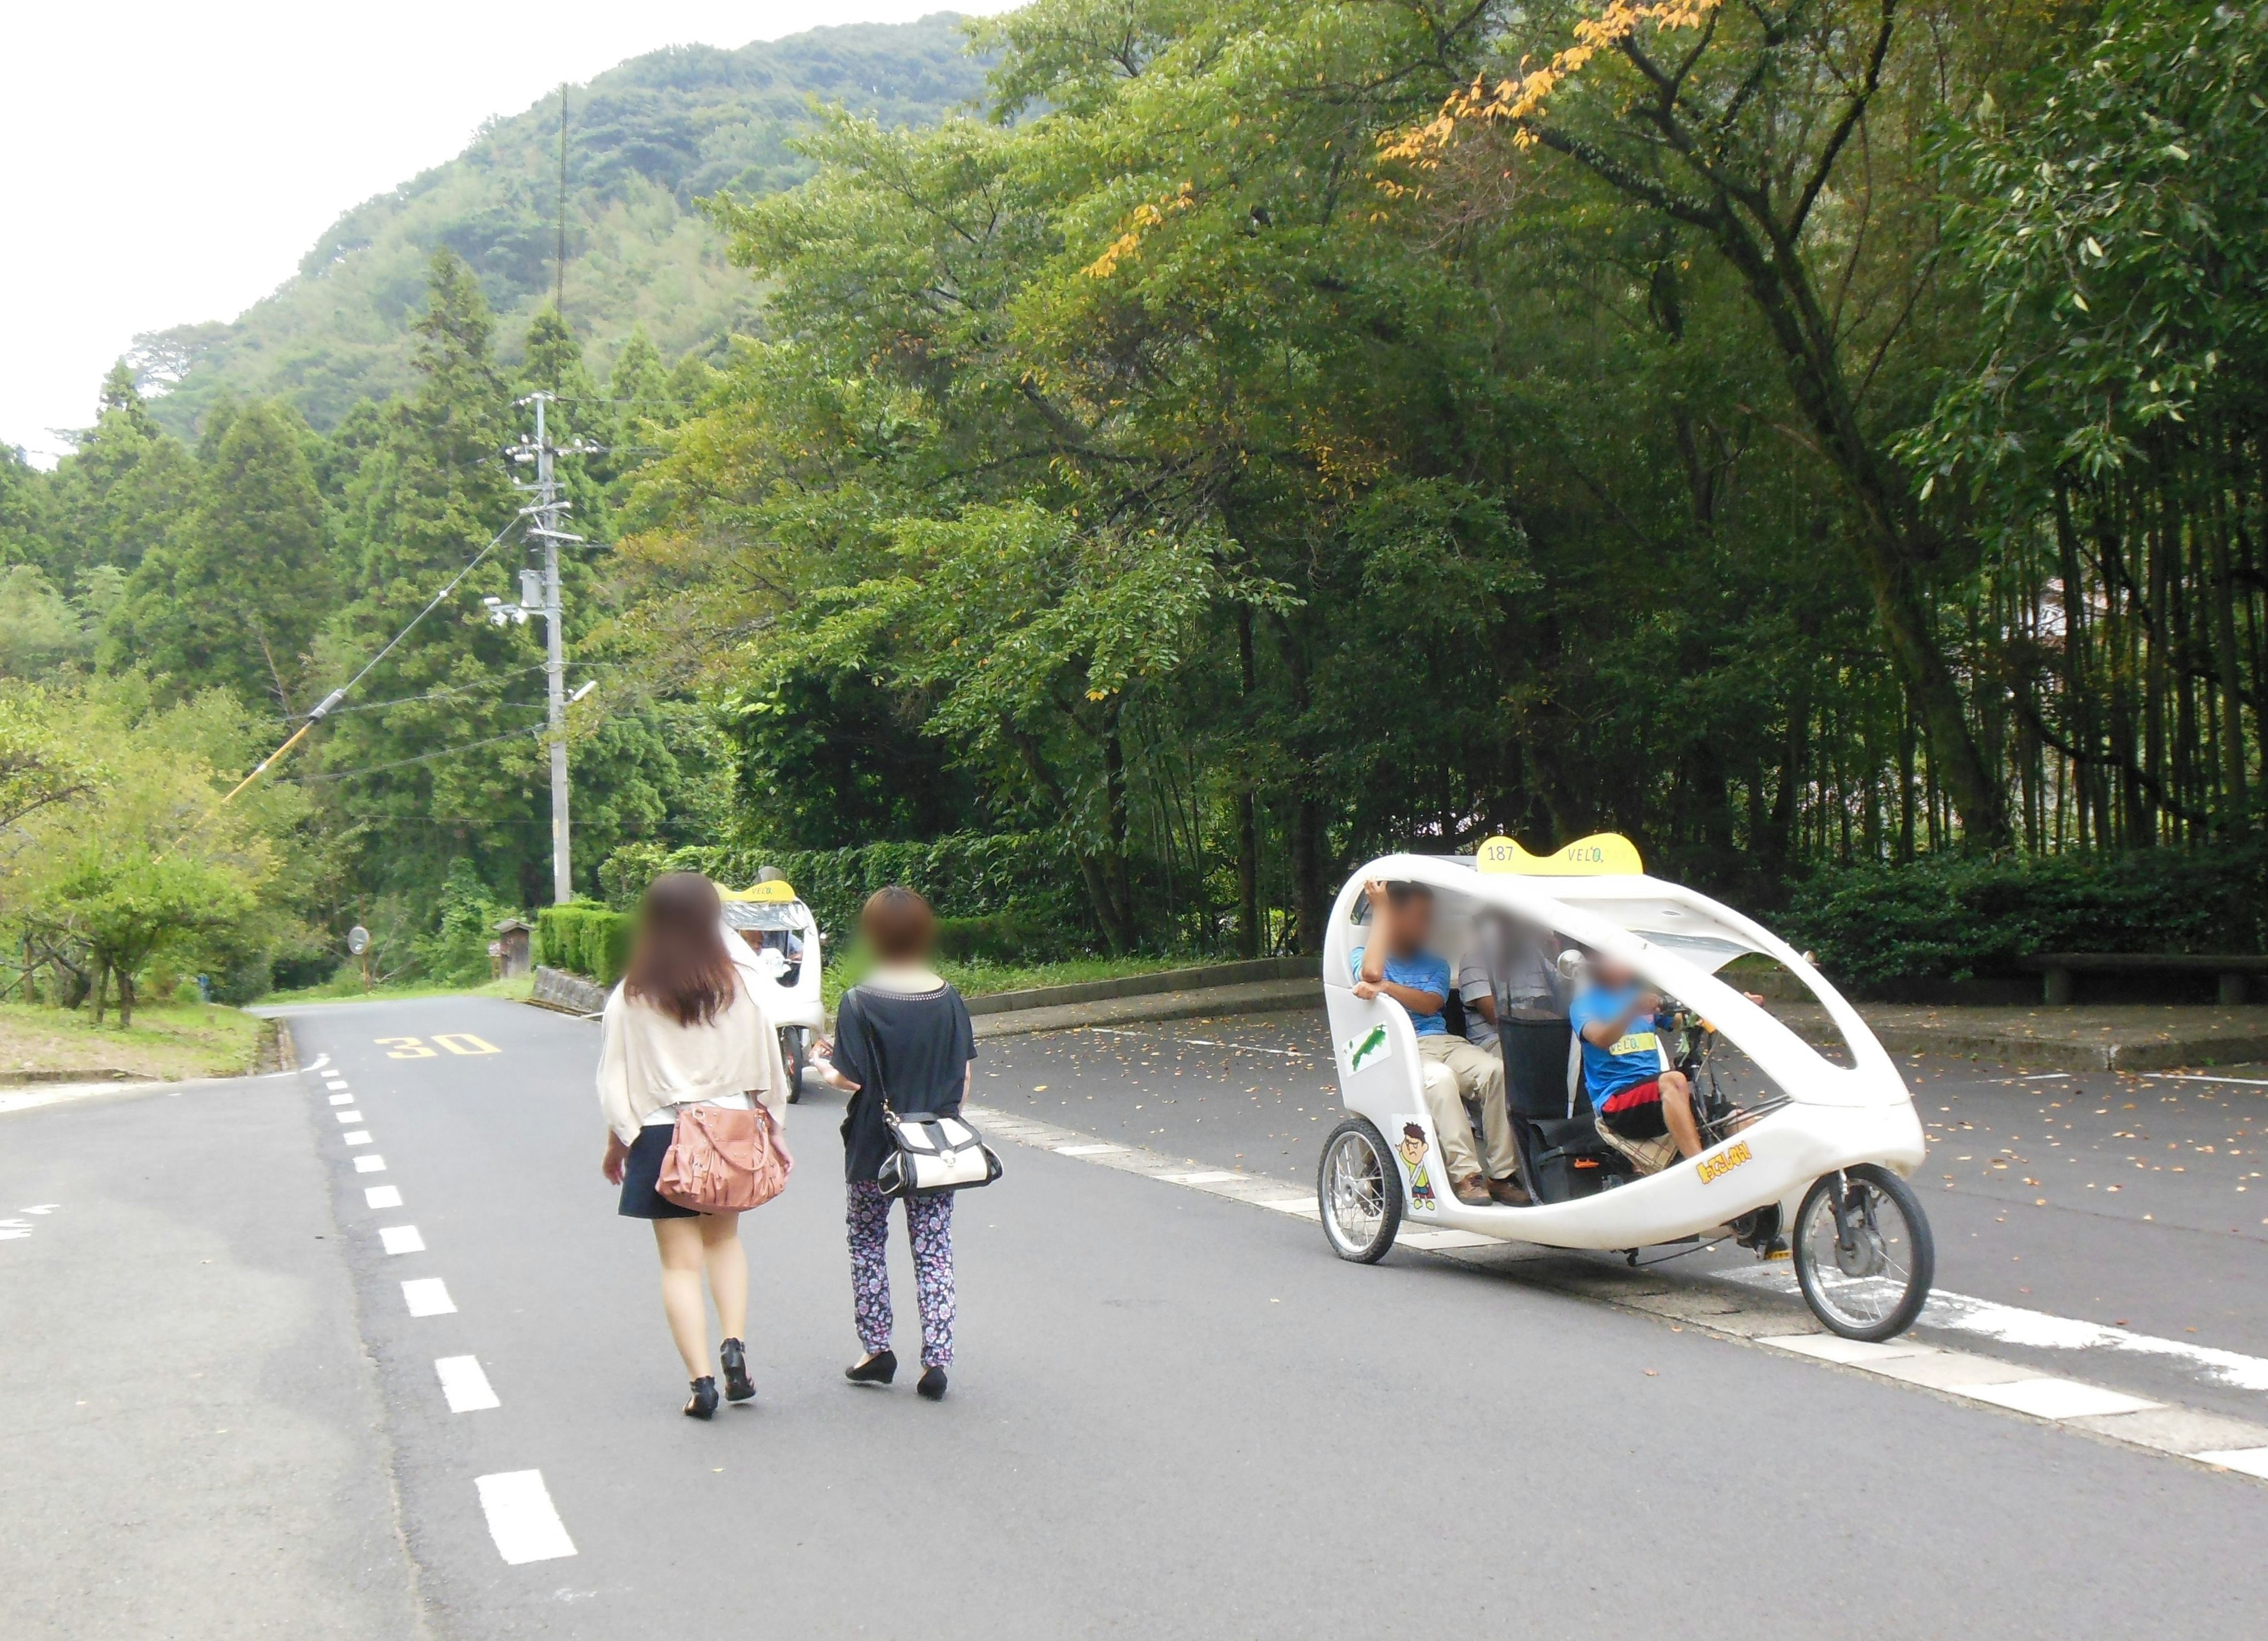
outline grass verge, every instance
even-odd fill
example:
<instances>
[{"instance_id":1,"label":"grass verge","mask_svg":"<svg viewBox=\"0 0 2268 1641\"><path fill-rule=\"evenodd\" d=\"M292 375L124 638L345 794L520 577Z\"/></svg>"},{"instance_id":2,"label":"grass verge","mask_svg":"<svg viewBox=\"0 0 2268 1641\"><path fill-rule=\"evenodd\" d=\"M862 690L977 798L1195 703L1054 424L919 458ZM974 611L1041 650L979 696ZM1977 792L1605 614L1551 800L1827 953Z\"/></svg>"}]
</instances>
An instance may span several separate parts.
<instances>
[{"instance_id":1,"label":"grass verge","mask_svg":"<svg viewBox=\"0 0 2268 1641\"><path fill-rule=\"evenodd\" d=\"M232 1007L176 1001L138 1004L130 1027L121 1029L114 1009L98 1027L90 1009L71 1010L34 1004L0 1004L0 1084L16 1082L35 1072L44 1080L104 1080L114 1075L173 1079L240 1075L253 1069L269 1029L266 1022Z\"/></svg>"},{"instance_id":2,"label":"grass verge","mask_svg":"<svg viewBox=\"0 0 2268 1641\"><path fill-rule=\"evenodd\" d=\"M402 999L441 996L476 996L525 1001L532 992L533 978L529 975L492 980L472 985L443 983L422 981L378 985L365 991L358 977L342 969L340 975L313 987L272 992L254 1005L261 1008L298 1004Z\"/></svg>"}]
</instances>

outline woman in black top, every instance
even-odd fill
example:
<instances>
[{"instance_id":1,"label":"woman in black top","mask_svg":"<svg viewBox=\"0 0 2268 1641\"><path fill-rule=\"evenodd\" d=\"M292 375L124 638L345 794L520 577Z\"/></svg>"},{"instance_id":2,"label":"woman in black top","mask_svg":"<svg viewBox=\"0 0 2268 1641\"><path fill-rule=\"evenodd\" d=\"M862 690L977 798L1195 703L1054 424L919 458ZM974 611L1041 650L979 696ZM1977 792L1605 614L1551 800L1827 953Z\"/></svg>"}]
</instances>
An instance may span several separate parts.
<instances>
[{"instance_id":1,"label":"woman in black top","mask_svg":"<svg viewBox=\"0 0 2268 1641\"><path fill-rule=\"evenodd\" d=\"M852 1093L843 1123L856 1323L865 1355L845 1372L854 1383L887 1385L895 1378L891 1306L886 1255L889 1203L876 1178L893 1145L882 1115L885 1100L895 1114L957 1115L968 1088L975 1050L970 1017L959 993L928 968L935 931L934 916L921 895L893 886L874 893L861 909L861 934L877 965L838 1004L835 1037L814 1063L824 1081ZM921 1396L936 1401L945 1394L953 1345L955 1293L951 1238L953 1193L904 1197L923 1329Z\"/></svg>"}]
</instances>

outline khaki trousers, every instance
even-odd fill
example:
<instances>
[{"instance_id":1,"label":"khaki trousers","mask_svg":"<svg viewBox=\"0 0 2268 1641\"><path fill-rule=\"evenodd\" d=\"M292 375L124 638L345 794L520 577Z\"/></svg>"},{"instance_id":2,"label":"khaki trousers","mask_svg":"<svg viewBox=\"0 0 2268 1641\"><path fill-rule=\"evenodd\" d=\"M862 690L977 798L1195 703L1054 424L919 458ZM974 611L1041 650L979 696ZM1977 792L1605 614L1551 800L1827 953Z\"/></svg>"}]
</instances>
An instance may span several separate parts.
<instances>
[{"instance_id":1,"label":"khaki trousers","mask_svg":"<svg viewBox=\"0 0 2268 1641\"><path fill-rule=\"evenodd\" d=\"M1505 1076L1500 1051L1482 1049L1466 1039L1445 1032L1417 1038L1420 1057L1446 1068L1454 1079L1423 1077L1420 1083L1452 1183L1462 1181L1484 1171L1475 1152L1471 1127L1462 1097L1469 1093L1479 1100L1487 1155L1486 1175L1498 1181L1511 1181L1518 1172L1518 1155L1507 1115Z\"/></svg>"}]
</instances>

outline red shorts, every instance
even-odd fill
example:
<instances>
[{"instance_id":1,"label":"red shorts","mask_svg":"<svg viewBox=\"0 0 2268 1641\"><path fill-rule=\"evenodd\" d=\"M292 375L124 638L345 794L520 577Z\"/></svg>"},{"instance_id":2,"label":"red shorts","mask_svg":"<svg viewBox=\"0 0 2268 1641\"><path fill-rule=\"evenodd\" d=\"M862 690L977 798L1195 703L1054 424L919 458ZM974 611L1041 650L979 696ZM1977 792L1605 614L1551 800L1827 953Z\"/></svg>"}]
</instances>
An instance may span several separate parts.
<instances>
[{"instance_id":1,"label":"red shorts","mask_svg":"<svg viewBox=\"0 0 2268 1641\"><path fill-rule=\"evenodd\" d=\"M1599 1108L1599 1118L1617 1135L1634 1141L1660 1137L1668 1132L1662 1108L1659 1078L1624 1087L1609 1095Z\"/></svg>"}]
</instances>

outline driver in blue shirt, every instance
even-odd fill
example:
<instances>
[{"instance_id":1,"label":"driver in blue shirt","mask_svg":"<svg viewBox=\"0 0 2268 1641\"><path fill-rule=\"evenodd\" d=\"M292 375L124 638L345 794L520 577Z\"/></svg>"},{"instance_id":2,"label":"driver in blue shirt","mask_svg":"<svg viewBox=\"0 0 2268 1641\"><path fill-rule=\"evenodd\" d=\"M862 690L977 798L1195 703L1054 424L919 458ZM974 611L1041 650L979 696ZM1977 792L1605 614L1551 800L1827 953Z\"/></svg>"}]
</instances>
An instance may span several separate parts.
<instances>
[{"instance_id":1,"label":"driver in blue shirt","mask_svg":"<svg viewBox=\"0 0 2268 1641\"><path fill-rule=\"evenodd\" d=\"M1372 911L1372 939L1351 953L1357 997L1392 997L1410 1015L1421 1057L1440 1064L1452 1074L1448 1079L1419 1078L1422 1089L1454 1196L1468 1205L1526 1204L1530 1199L1516 1181L1519 1158L1506 1108L1506 1081L1501 1055L1448 1032L1443 1012L1453 981L1447 960L1427 948L1434 907L1431 890L1420 883L1373 879L1364 885ZM1468 1094L1480 1103L1487 1152L1485 1171L1474 1148L1470 1122L1462 1101Z\"/></svg>"},{"instance_id":2,"label":"driver in blue shirt","mask_svg":"<svg viewBox=\"0 0 2268 1641\"><path fill-rule=\"evenodd\" d=\"M1669 1136L1682 1157L1691 1158L1704 1149L1694 1111L1690 1082L1682 1072L1668 1067L1660 1046L1663 1001L1660 995L1644 988L1629 966L1602 955L1591 967L1589 982L1570 1007L1571 1021L1580 1037L1586 1088L1597 1120L1622 1137L1637 1142ZM1747 1119L1737 1115L1727 1126L1734 1130L1745 1125ZM1746 992L1749 1001L1762 1003L1760 995Z\"/></svg>"}]
</instances>

